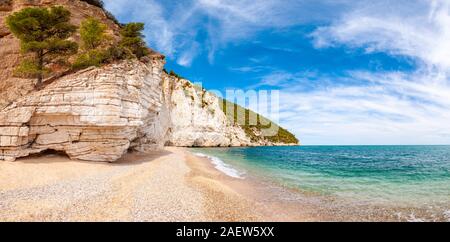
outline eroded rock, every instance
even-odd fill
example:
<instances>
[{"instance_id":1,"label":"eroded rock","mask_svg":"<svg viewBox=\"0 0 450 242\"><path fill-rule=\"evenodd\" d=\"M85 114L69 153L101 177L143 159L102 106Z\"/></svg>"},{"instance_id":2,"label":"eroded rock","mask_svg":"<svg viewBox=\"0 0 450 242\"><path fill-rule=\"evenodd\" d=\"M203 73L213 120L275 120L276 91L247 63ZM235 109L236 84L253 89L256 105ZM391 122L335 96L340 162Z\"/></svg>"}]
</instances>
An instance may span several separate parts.
<instances>
[{"instance_id":1,"label":"eroded rock","mask_svg":"<svg viewBox=\"0 0 450 242\"><path fill-rule=\"evenodd\" d=\"M163 103L161 85L161 77L164 61L162 57L155 57L151 63L145 64L138 61L127 61L66 76L54 82L41 91L35 92L20 99L0 112L0 159L9 160L48 150L63 151L72 159L95 161L115 161L130 149L143 150L147 151L156 149L164 145L168 126L160 124L169 122L161 118Z\"/></svg>"},{"instance_id":2,"label":"eroded rock","mask_svg":"<svg viewBox=\"0 0 450 242\"><path fill-rule=\"evenodd\" d=\"M165 101L168 103L171 117L170 133L168 139L168 144L173 146L190 147L218 147L241 146L247 146L251 145L251 141L240 127L231 123L220 107L219 98L212 94L186 80L177 78L163 73L165 96L170 97Z\"/></svg>"},{"instance_id":3,"label":"eroded rock","mask_svg":"<svg viewBox=\"0 0 450 242\"><path fill-rule=\"evenodd\" d=\"M19 42L9 31L4 23L7 16L13 12L30 6L45 7L56 5L63 5L72 13L71 22L77 26L87 17L94 16L108 26L109 35L118 41L120 27L111 20L102 9L91 5L83 1L63 0L15 0L0 6L0 111L0 160L13 161L17 158L23 157L49 150L65 152L71 159L114 162L130 149L145 152L161 149L165 145L189 147L216 147L270 145L274 145L262 139L256 143L252 142L241 127L232 123L223 112L216 96L197 87L187 80L177 78L163 72L165 62L163 56L153 52L141 62L136 60L123 62L98 68L90 68L63 77L57 72L45 81L45 88L39 92L34 89L36 80L13 77L14 71L22 57ZM75 33L74 40L79 42L79 35Z\"/></svg>"}]
</instances>

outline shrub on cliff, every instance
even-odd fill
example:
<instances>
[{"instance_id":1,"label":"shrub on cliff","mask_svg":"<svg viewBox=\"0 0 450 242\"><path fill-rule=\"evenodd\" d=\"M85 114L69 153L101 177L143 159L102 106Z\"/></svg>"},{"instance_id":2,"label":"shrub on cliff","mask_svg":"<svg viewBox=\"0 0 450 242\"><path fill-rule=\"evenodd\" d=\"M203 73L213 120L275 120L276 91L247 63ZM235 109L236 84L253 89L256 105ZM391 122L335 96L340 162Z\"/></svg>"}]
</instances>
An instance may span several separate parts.
<instances>
[{"instance_id":1,"label":"shrub on cliff","mask_svg":"<svg viewBox=\"0 0 450 242\"><path fill-rule=\"evenodd\" d=\"M144 23L128 23L123 26L121 30L121 36L122 38L118 46L128 49L138 58L144 57L145 56L149 54L149 51L144 40L143 29L144 31Z\"/></svg>"},{"instance_id":2,"label":"shrub on cliff","mask_svg":"<svg viewBox=\"0 0 450 242\"><path fill-rule=\"evenodd\" d=\"M95 18L89 17L81 23L80 30L81 44L83 51L76 59L73 65L73 69L81 69L86 68L92 66L99 66L106 61L107 57L106 50L99 48L104 44L108 38L106 35L107 26Z\"/></svg>"},{"instance_id":3,"label":"shrub on cliff","mask_svg":"<svg viewBox=\"0 0 450 242\"><path fill-rule=\"evenodd\" d=\"M99 66L104 63L110 63L118 60L138 58L139 59L149 54L149 52L146 46L142 32L144 29L144 23L130 23L123 26L121 30L121 39L118 44L109 44L109 47L104 47L108 45L103 43L108 39L105 33L107 27L99 21L93 18L89 18L82 22L80 29L80 34L82 43L83 51L78 57L73 65L73 69L81 69L93 66Z\"/></svg>"},{"instance_id":4,"label":"shrub on cliff","mask_svg":"<svg viewBox=\"0 0 450 242\"><path fill-rule=\"evenodd\" d=\"M97 7L101 8L104 12L106 16L116 24L120 26L122 26L122 25L111 12L107 11L104 7L104 2L101 0L80 0L82 1Z\"/></svg>"},{"instance_id":5,"label":"shrub on cliff","mask_svg":"<svg viewBox=\"0 0 450 242\"><path fill-rule=\"evenodd\" d=\"M53 63L60 63L64 61L63 57L76 53L78 48L78 44L67 39L76 31L76 26L69 23L71 15L69 11L62 7L51 7L50 9L44 8L26 8L7 17L6 21L7 25L11 31L20 41L23 53L34 55L25 59L17 70L17 74L38 79L36 86L39 89L42 85L43 76L51 70L46 67Z\"/></svg>"},{"instance_id":6,"label":"shrub on cliff","mask_svg":"<svg viewBox=\"0 0 450 242\"><path fill-rule=\"evenodd\" d=\"M230 121L240 126L245 132L250 139L254 142L265 140L276 143L294 144L298 144L299 140L291 133L287 130L279 126L261 115L257 114L252 111L241 106L223 99L221 105L220 104L222 110L229 119L230 117ZM261 133L261 130L273 128L277 130L276 134L272 136L264 137L259 136L258 133ZM231 107L234 111L234 113L228 112L227 107ZM256 117L256 124L249 123Z\"/></svg>"},{"instance_id":7,"label":"shrub on cliff","mask_svg":"<svg viewBox=\"0 0 450 242\"><path fill-rule=\"evenodd\" d=\"M178 74L173 70L172 69L169 73L165 68L163 71L170 76L172 76L178 79L185 79L185 78Z\"/></svg>"},{"instance_id":8,"label":"shrub on cliff","mask_svg":"<svg viewBox=\"0 0 450 242\"><path fill-rule=\"evenodd\" d=\"M106 34L107 26L94 18L88 18L82 22L80 28L80 34L83 52L78 56L73 65L73 68L77 70L86 68L92 66L101 66L102 64L109 63L119 60L136 58L132 51L128 47L109 42L109 40L113 40L110 36Z\"/></svg>"},{"instance_id":9,"label":"shrub on cliff","mask_svg":"<svg viewBox=\"0 0 450 242\"><path fill-rule=\"evenodd\" d=\"M91 17L89 17L81 23L80 30L80 35L82 42L82 47L87 50L90 50L98 48L106 38L106 34L105 33L107 29L107 26L96 19Z\"/></svg>"},{"instance_id":10,"label":"shrub on cliff","mask_svg":"<svg viewBox=\"0 0 450 242\"><path fill-rule=\"evenodd\" d=\"M102 8L104 7L104 2L101 0L80 0L86 2L92 5Z\"/></svg>"},{"instance_id":11,"label":"shrub on cliff","mask_svg":"<svg viewBox=\"0 0 450 242\"><path fill-rule=\"evenodd\" d=\"M79 70L93 66L97 66L98 67L102 65L105 61L107 59L106 55L103 51L93 49L95 50L90 50L86 52L79 55L75 61L73 65L74 70Z\"/></svg>"},{"instance_id":12,"label":"shrub on cliff","mask_svg":"<svg viewBox=\"0 0 450 242\"><path fill-rule=\"evenodd\" d=\"M114 46L110 46L105 52L105 61L108 62L113 62L119 60L130 59L135 58L135 57L132 52L128 49L124 47L115 45Z\"/></svg>"}]
</instances>

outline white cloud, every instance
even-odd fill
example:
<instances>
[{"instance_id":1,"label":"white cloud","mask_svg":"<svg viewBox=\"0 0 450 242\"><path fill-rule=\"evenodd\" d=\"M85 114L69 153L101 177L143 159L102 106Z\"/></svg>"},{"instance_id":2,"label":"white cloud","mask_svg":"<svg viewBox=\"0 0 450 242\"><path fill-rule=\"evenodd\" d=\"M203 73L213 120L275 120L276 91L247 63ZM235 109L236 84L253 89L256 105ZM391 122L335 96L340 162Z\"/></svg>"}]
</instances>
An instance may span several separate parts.
<instances>
[{"instance_id":1,"label":"white cloud","mask_svg":"<svg viewBox=\"0 0 450 242\"><path fill-rule=\"evenodd\" d=\"M286 88L290 90L301 90L317 88L319 84L320 85L326 85L331 82L336 81L337 77L333 77L326 75L321 74L315 71L303 71L295 73L286 72L286 71L275 70L268 74L263 76L258 84L252 86L252 88L265 87L263 86L273 87ZM344 77L339 77L339 81L344 82L348 78Z\"/></svg>"},{"instance_id":2,"label":"white cloud","mask_svg":"<svg viewBox=\"0 0 450 242\"><path fill-rule=\"evenodd\" d=\"M449 13L450 1L446 0L439 1L428 1L428 4L424 4L424 1L411 1L397 8L395 12L389 11L384 11L383 8L395 8L386 4L382 5L376 4L366 6L362 9L358 9L354 10L332 25L319 28L311 35L314 37L316 47L329 47L335 45L344 44L353 47L363 47L370 52L376 51L387 52L392 54L412 57L431 65L437 66L441 68L450 68L450 45L448 41L450 37L450 17ZM423 10L417 10L417 6L422 6ZM405 11L412 8L415 12Z\"/></svg>"},{"instance_id":3,"label":"white cloud","mask_svg":"<svg viewBox=\"0 0 450 242\"><path fill-rule=\"evenodd\" d=\"M187 66L203 51L208 52L208 59L213 63L216 52L221 48L232 42L246 40L258 31L270 28L281 28L324 18L321 14L312 14L321 9L323 5L335 6L334 1L326 0L319 1L311 0L257 0L185 0L181 1L169 0L116 0L112 1L105 1L107 9L122 19L144 22L146 23L146 33L149 44L169 57L177 60ZM206 46L200 46L195 55L190 50L199 35L207 35Z\"/></svg>"},{"instance_id":4,"label":"white cloud","mask_svg":"<svg viewBox=\"0 0 450 242\"><path fill-rule=\"evenodd\" d=\"M177 60L177 64L181 65L179 66L190 67L194 59L198 54L200 48L200 44L197 42L192 42L191 47L190 49L184 50L184 52L180 54L178 59Z\"/></svg>"},{"instance_id":5,"label":"white cloud","mask_svg":"<svg viewBox=\"0 0 450 242\"><path fill-rule=\"evenodd\" d=\"M351 73L353 79L360 81L360 85L325 85L318 89L300 91L286 88L282 90L281 101L281 116L284 124L288 126L302 138L305 143L310 144L437 144L450 143L450 126L448 122L450 118L450 86L439 82L429 85L429 75L415 76L415 81L410 81L406 75L399 73L381 73L377 74L365 72L363 73Z\"/></svg>"},{"instance_id":6,"label":"white cloud","mask_svg":"<svg viewBox=\"0 0 450 242\"><path fill-rule=\"evenodd\" d=\"M175 34L172 29L171 23L164 17L164 7L157 0L114 0L112 1L105 1L106 8L114 14L120 17L125 18L129 21L138 22L144 22L146 25L146 35L149 45L154 47L168 56L172 56L174 52L174 42Z\"/></svg>"},{"instance_id":7,"label":"white cloud","mask_svg":"<svg viewBox=\"0 0 450 242\"><path fill-rule=\"evenodd\" d=\"M383 52L393 55L406 56L416 61L417 69L411 72L378 72L354 71L345 76L351 83L338 80L331 82L332 78L318 77L327 80L322 86L309 90L296 90L292 88L284 88L282 99L282 115L285 124L296 132L307 144L450 144L450 78L449 74L450 62L450 1L414 1L395 3L383 1L375 2L364 1L364 5L358 5L327 26L320 27L312 35L316 48L331 48L345 46L349 48L365 48L367 52ZM300 74L285 78L292 80L302 80ZM268 78L276 81L278 78Z\"/></svg>"},{"instance_id":8,"label":"white cloud","mask_svg":"<svg viewBox=\"0 0 450 242\"><path fill-rule=\"evenodd\" d=\"M186 0L182 1L168 0L107 0L107 8L120 16L146 22L149 44L184 66L190 66L198 55L208 51L209 62L214 62L214 55L229 43L252 40L252 36L262 30L288 27L306 23L319 23L323 24L311 36L316 48L332 48L336 47L363 48L368 52L384 52L392 55L405 56L415 61L418 70L409 73L396 72L374 73L363 71L354 71L343 77L336 78L323 73L307 72L289 73L276 70L264 77L259 85L279 87L282 91L280 116L283 124L295 132L307 144L427 144L450 143L450 63L450 0L359 0L288 0L284 1L272 0ZM248 72L257 70L245 67L230 68L234 71ZM197 36L207 37L205 41L198 43ZM254 58L254 63L260 67L261 61Z\"/></svg>"}]
</instances>

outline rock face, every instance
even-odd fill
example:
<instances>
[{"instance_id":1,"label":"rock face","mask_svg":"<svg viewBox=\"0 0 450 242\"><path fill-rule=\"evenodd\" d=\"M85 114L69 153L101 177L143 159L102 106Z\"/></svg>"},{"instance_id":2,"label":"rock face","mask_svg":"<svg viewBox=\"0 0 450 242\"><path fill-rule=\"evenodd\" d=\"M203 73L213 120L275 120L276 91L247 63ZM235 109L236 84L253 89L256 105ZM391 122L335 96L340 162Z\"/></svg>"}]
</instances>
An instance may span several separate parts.
<instances>
[{"instance_id":1,"label":"rock face","mask_svg":"<svg viewBox=\"0 0 450 242\"><path fill-rule=\"evenodd\" d=\"M248 132L252 132L253 140L249 135L240 125L234 123L234 118L227 117L222 108L224 102L213 94L187 80L163 73L163 95L165 98L164 102L170 115L170 125L166 144L170 146L189 147L231 147L254 146L289 146L298 145L298 143L287 143L271 141L264 136L261 131L253 127Z\"/></svg>"},{"instance_id":2,"label":"rock face","mask_svg":"<svg viewBox=\"0 0 450 242\"><path fill-rule=\"evenodd\" d=\"M172 146L191 147L217 147L240 146L247 146L251 145L251 141L239 126L231 124L219 105L219 100L216 96L193 84L187 80L177 78L163 73L164 85L163 91L168 98L166 101L171 119L171 125L167 144Z\"/></svg>"},{"instance_id":3,"label":"rock face","mask_svg":"<svg viewBox=\"0 0 450 242\"><path fill-rule=\"evenodd\" d=\"M253 144L240 127L231 124L219 106L219 99L212 94L195 86L186 80L174 78L163 72L164 60L162 56L154 56L151 62L146 64L136 61L128 61L99 68L91 68L59 79L42 90L21 98L0 112L0 160L12 160L48 150L63 151L72 159L95 161L115 161L130 149L141 151L150 151L162 148L164 145L189 147L248 146Z\"/></svg>"},{"instance_id":4,"label":"rock face","mask_svg":"<svg viewBox=\"0 0 450 242\"><path fill-rule=\"evenodd\" d=\"M39 91L34 90L35 80L16 78L13 73L21 58L19 42L7 29L4 22L6 17L13 12L28 6L42 6L63 5L72 12L72 23L78 25L84 19L92 15L108 25L111 36L117 39L119 28L106 14L102 9L77 0L0 0L0 160L12 161L18 158L40 153L47 150L65 152L71 159L114 162L129 150L147 152L162 148L164 145L190 147L213 147L275 145L262 139L252 140L241 127L232 123L223 112L217 97L185 80L169 75L163 71L165 61L162 55L154 52L143 62L136 60L131 60L96 68L91 68L61 77L57 73L47 80L45 88ZM75 35L73 40L78 41L80 36Z\"/></svg>"},{"instance_id":5,"label":"rock face","mask_svg":"<svg viewBox=\"0 0 450 242\"><path fill-rule=\"evenodd\" d=\"M162 58L154 57L151 63L146 64L136 61L125 62L100 68L91 69L64 77L49 85L45 89L22 98L0 112L0 159L9 160L48 150L63 151L71 158L75 159L93 161L115 161L130 149L145 151L163 147L168 129L162 123L169 124L168 116L164 117L161 111L163 106L161 78L164 62Z\"/></svg>"},{"instance_id":6,"label":"rock face","mask_svg":"<svg viewBox=\"0 0 450 242\"><path fill-rule=\"evenodd\" d=\"M102 9L91 5L85 2L77 0L0 0L0 84L0 109L8 105L19 97L25 96L34 90L35 80L19 78L13 77L14 71L20 62L21 56L19 42L10 32L5 23L7 16L14 12L27 7L47 7L57 5L65 6L71 13L71 23L79 26L82 21L87 17L94 16L108 26L109 35L114 37L119 35L119 28L106 14ZM76 42L81 38L76 33L73 38Z\"/></svg>"},{"instance_id":7,"label":"rock face","mask_svg":"<svg viewBox=\"0 0 450 242\"><path fill-rule=\"evenodd\" d=\"M262 141L252 142L241 127L231 123L222 110L217 97L201 88L194 85L187 80L175 78L163 72L164 62L163 56L154 56L150 63L143 63L137 60L118 63L99 68L92 68L60 78L40 91L34 92L17 100L12 104L0 111L0 160L12 161L19 158L49 150L65 152L71 159L114 162L130 149L145 152L161 149L164 145L188 147L218 147L241 146L276 145Z\"/></svg>"}]
</instances>

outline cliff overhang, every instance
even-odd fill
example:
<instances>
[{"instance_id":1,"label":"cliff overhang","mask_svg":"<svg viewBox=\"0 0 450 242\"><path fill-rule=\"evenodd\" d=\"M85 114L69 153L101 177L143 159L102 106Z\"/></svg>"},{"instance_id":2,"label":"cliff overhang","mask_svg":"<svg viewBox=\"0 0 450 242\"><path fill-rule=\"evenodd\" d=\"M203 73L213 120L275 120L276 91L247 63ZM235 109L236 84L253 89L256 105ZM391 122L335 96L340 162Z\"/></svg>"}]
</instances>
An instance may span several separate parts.
<instances>
[{"instance_id":1,"label":"cliff overhang","mask_svg":"<svg viewBox=\"0 0 450 242\"><path fill-rule=\"evenodd\" d=\"M158 119L162 104L160 82L164 62L157 58L146 64L136 61L128 61L103 67L82 71L62 78L49 85L44 89L21 98L0 112L0 160L12 160L48 150L52 150L65 152L72 159L95 161L115 161L130 149L134 149L143 151L161 148L164 143L163 139L165 135L164 130L157 130L153 124Z\"/></svg>"}]
</instances>

